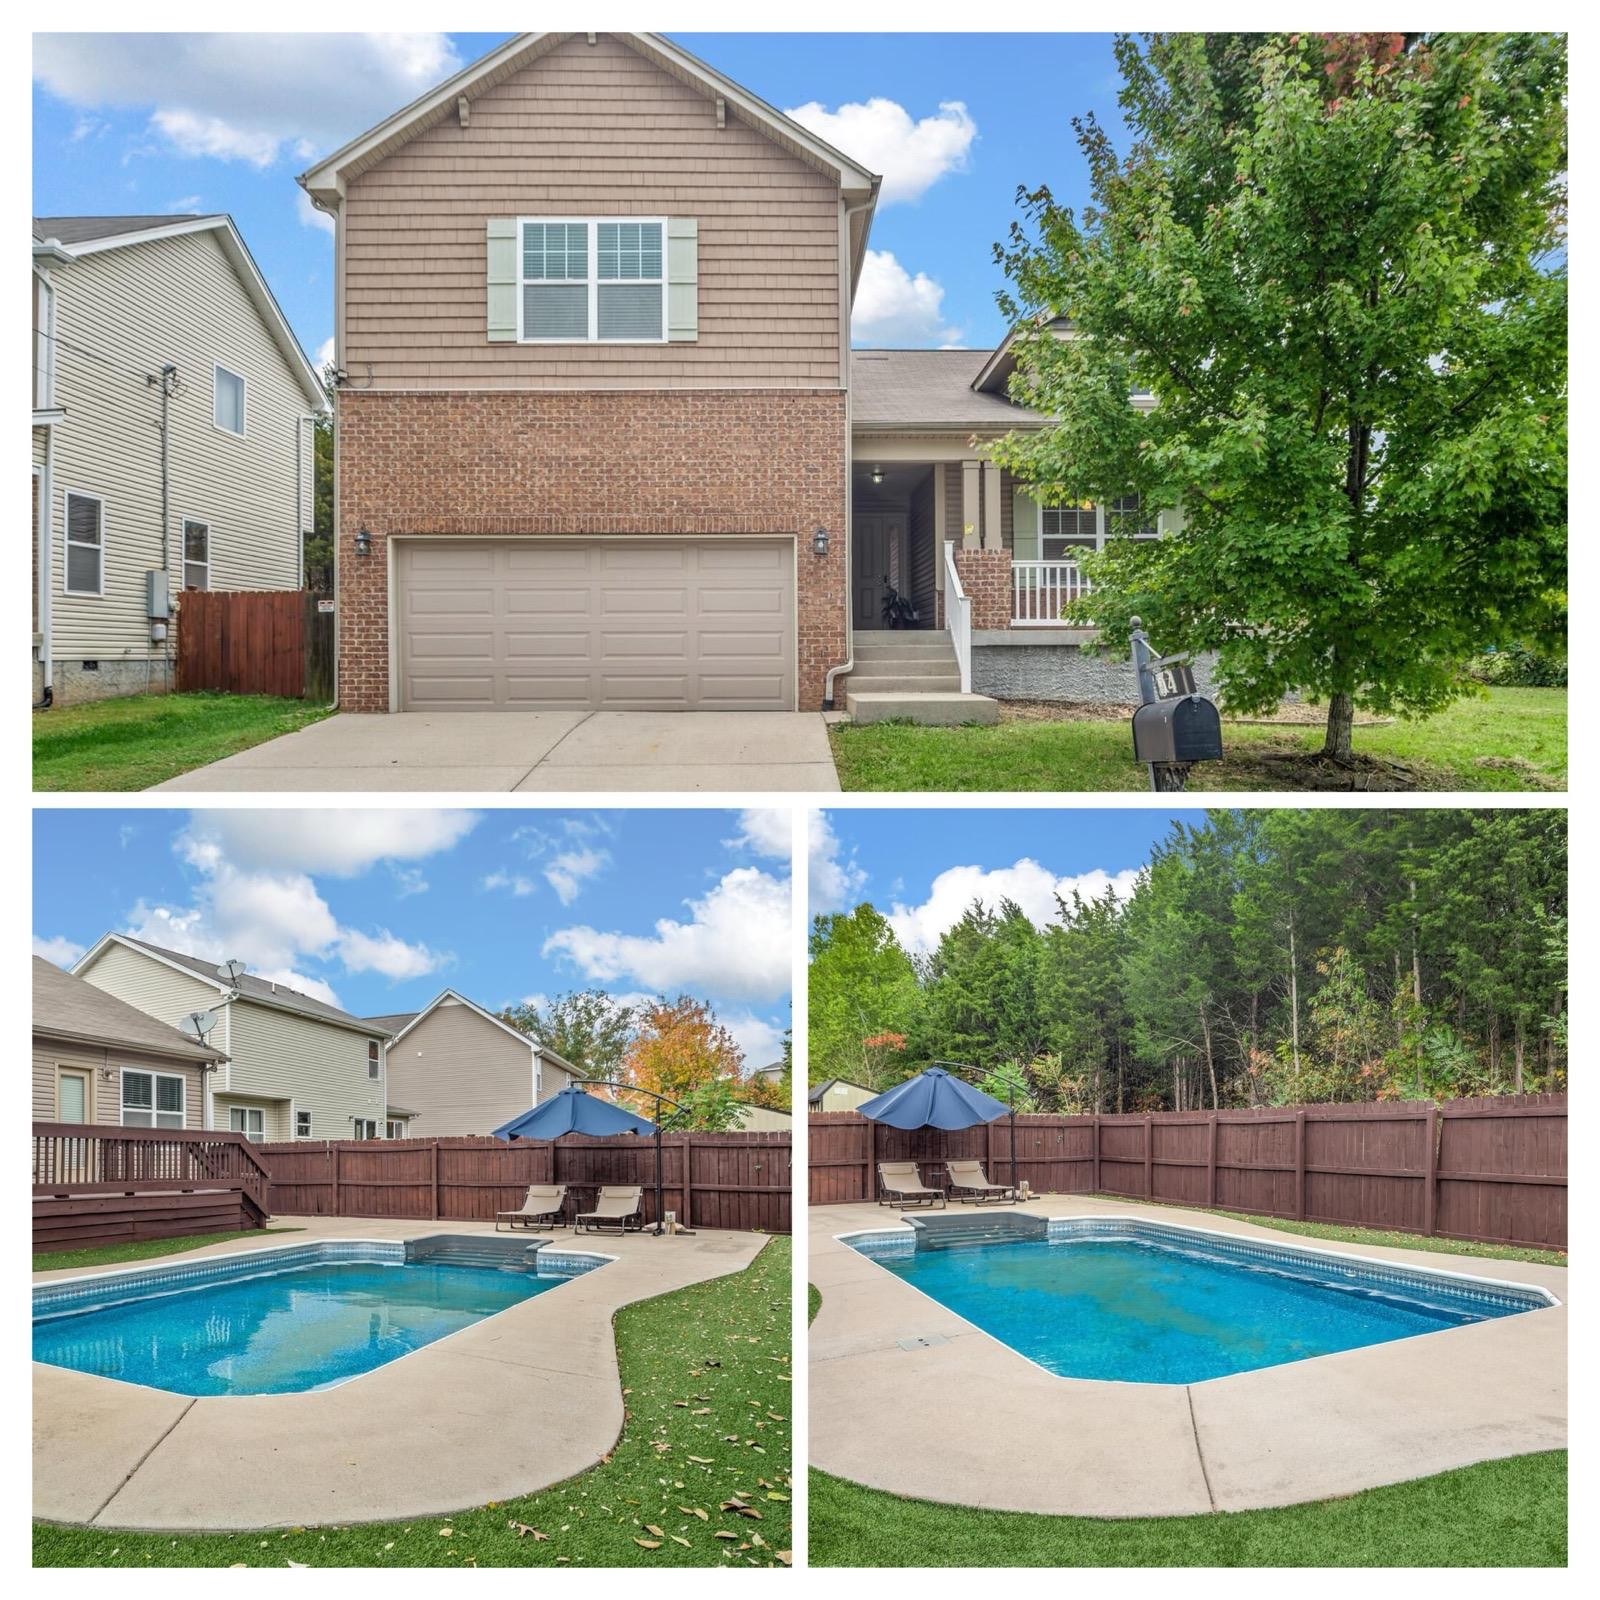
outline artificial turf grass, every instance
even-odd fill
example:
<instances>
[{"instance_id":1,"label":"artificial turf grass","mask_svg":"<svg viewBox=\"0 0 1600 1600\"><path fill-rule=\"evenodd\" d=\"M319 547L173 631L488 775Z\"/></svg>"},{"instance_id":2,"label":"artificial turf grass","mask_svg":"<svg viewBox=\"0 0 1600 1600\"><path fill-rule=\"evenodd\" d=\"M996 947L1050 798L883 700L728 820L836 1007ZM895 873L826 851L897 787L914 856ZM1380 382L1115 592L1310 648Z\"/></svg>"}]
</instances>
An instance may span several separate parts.
<instances>
[{"instance_id":1,"label":"artificial turf grass","mask_svg":"<svg viewBox=\"0 0 1600 1600\"><path fill-rule=\"evenodd\" d=\"M450 1515L398 1522L175 1537L34 1524L34 1566L236 1566L429 1567L548 1566L617 1567L786 1565L791 1545L791 1240L774 1236L746 1270L621 1308L614 1322L626 1414L622 1435L599 1466L539 1493ZM719 1509L736 1497L758 1515Z\"/></svg>"},{"instance_id":2,"label":"artificial turf grass","mask_svg":"<svg viewBox=\"0 0 1600 1600\"><path fill-rule=\"evenodd\" d=\"M1567 1452L1562 1450L1493 1461L1345 1497L1278 1509L1166 1518L1102 1519L990 1511L904 1499L811 1470L809 1482L809 1562L816 1567L1016 1567L1560 1567L1567 1563Z\"/></svg>"},{"instance_id":3,"label":"artificial turf grass","mask_svg":"<svg viewBox=\"0 0 1600 1600\"><path fill-rule=\"evenodd\" d=\"M211 1245L238 1240L255 1240L267 1235L301 1232L301 1228L268 1227L260 1229L181 1236L169 1238L129 1242L69 1251L34 1253L32 1270L36 1272L90 1267L142 1260L190 1251Z\"/></svg>"},{"instance_id":4,"label":"artificial turf grass","mask_svg":"<svg viewBox=\"0 0 1600 1600\"><path fill-rule=\"evenodd\" d=\"M138 791L306 726L331 714L331 708L279 697L209 693L178 693L117 697L33 714L33 783L36 791Z\"/></svg>"},{"instance_id":5,"label":"artificial turf grass","mask_svg":"<svg viewBox=\"0 0 1600 1600\"><path fill-rule=\"evenodd\" d=\"M1148 774L1134 762L1125 721L1011 721L992 726L922 727L900 722L831 725L828 737L844 791L1132 791L1148 789ZM1427 791L1552 791L1566 787L1567 695L1563 689L1496 688L1458 702L1428 719L1354 730L1355 754L1404 762L1417 772L1417 788ZM1195 792L1297 791L1295 762L1262 759L1297 752L1309 755L1320 748L1324 730L1313 726L1264 727L1229 723L1224 728L1225 760L1196 765L1186 787Z\"/></svg>"}]
</instances>

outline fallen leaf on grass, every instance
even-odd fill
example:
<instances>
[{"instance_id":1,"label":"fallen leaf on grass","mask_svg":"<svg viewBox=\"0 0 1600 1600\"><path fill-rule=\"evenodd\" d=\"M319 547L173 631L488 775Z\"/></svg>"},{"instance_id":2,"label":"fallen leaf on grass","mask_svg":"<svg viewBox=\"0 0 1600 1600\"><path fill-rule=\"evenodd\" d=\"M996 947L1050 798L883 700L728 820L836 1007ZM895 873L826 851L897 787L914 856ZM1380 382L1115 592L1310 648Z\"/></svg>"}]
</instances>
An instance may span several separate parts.
<instances>
[{"instance_id":1,"label":"fallen leaf on grass","mask_svg":"<svg viewBox=\"0 0 1600 1600\"><path fill-rule=\"evenodd\" d=\"M674 1534L668 1536L674 1541L687 1548L692 1548L689 1540L678 1535Z\"/></svg>"},{"instance_id":2,"label":"fallen leaf on grass","mask_svg":"<svg viewBox=\"0 0 1600 1600\"><path fill-rule=\"evenodd\" d=\"M516 1531L519 1538L531 1537L536 1541L548 1542L551 1537L535 1527L521 1522L513 1521L507 1524L512 1529Z\"/></svg>"},{"instance_id":3,"label":"fallen leaf on grass","mask_svg":"<svg viewBox=\"0 0 1600 1600\"><path fill-rule=\"evenodd\" d=\"M639 1538L636 1537L633 1542L637 1545L649 1550L655 1550L661 1548L662 1540Z\"/></svg>"},{"instance_id":4,"label":"fallen leaf on grass","mask_svg":"<svg viewBox=\"0 0 1600 1600\"><path fill-rule=\"evenodd\" d=\"M684 1513L698 1518L703 1521L709 1521L709 1514L704 1508L685 1506L680 1506L679 1510Z\"/></svg>"}]
</instances>

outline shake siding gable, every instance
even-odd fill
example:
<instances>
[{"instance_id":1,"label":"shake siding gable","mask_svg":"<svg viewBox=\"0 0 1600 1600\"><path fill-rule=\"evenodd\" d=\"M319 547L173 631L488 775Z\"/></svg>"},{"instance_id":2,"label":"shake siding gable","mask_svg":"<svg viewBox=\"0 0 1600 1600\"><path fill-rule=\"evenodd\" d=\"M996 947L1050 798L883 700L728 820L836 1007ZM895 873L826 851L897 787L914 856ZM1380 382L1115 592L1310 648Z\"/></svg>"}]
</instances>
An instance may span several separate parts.
<instances>
[{"instance_id":1,"label":"shake siding gable","mask_svg":"<svg viewBox=\"0 0 1600 1600\"><path fill-rule=\"evenodd\" d=\"M487 1134L532 1106L533 1064L531 1044L514 1038L465 1006L446 1002L436 1007L389 1049L389 1096L394 1103L418 1112L407 1128L410 1137L446 1137ZM543 1098L565 1086L565 1074L547 1063Z\"/></svg>"},{"instance_id":2,"label":"shake siding gable","mask_svg":"<svg viewBox=\"0 0 1600 1600\"><path fill-rule=\"evenodd\" d=\"M343 366L378 389L839 388L841 309L840 197L837 182L729 114L719 131L714 103L608 35L592 46L575 36L472 100L467 127L448 116L351 181L343 205ZM670 217L696 222L698 287L696 336L659 345L522 346L488 337L486 229L491 218Z\"/></svg>"},{"instance_id":3,"label":"shake siding gable","mask_svg":"<svg viewBox=\"0 0 1600 1600\"><path fill-rule=\"evenodd\" d=\"M386 1106L384 1078L373 1080L367 1076L367 1043L372 1036L241 999L231 1004L228 1047L232 1060L226 1095L217 1095L217 1124L225 1126L227 1101L292 1100L295 1110L312 1112L314 1139L350 1139L356 1117L383 1121ZM288 1138L293 1134L287 1103L268 1118L268 1137Z\"/></svg>"},{"instance_id":4,"label":"shake siding gable","mask_svg":"<svg viewBox=\"0 0 1600 1600\"><path fill-rule=\"evenodd\" d=\"M178 367L178 389L170 403L170 571L175 597L182 583L181 522L186 517L210 523L212 534L211 588L280 589L298 586L300 532L309 495L308 431L298 421L308 410L306 398L213 232L199 232L93 253L51 271L58 297L57 401L67 414L56 429L52 518L53 656L58 660L161 663L164 652L149 642L144 573L161 566L160 389L144 379L169 363ZM62 581L64 492L67 488L105 499L105 594L97 598L65 594ZM239 439L213 424L213 369L216 362L246 377L247 434Z\"/></svg>"}]
</instances>

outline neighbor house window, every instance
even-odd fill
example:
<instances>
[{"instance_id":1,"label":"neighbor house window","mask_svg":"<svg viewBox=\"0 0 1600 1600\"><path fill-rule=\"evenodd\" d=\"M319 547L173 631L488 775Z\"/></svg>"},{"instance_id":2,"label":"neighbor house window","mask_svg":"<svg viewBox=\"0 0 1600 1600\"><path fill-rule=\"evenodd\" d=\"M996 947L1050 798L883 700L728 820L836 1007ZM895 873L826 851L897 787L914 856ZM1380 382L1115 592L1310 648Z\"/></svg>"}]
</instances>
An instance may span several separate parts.
<instances>
[{"instance_id":1,"label":"neighbor house window","mask_svg":"<svg viewBox=\"0 0 1600 1600\"><path fill-rule=\"evenodd\" d=\"M526 342L664 342L666 338L665 225L662 220L524 220L521 225L521 339Z\"/></svg>"},{"instance_id":2,"label":"neighbor house window","mask_svg":"<svg viewBox=\"0 0 1600 1600\"><path fill-rule=\"evenodd\" d=\"M183 524L183 589L209 590L210 563L209 556L209 525L202 522L185 520Z\"/></svg>"},{"instance_id":3,"label":"neighbor house window","mask_svg":"<svg viewBox=\"0 0 1600 1600\"><path fill-rule=\"evenodd\" d=\"M1108 537L1124 536L1139 539L1152 539L1158 536L1158 529L1153 518L1144 511L1140 494L1132 494L1113 499L1106 508L1106 533Z\"/></svg>"},{"instance_id":4,"label":"neighbor house window","mask_svg":"<svg viewBox=\"0 0 1600 1600\"><path fill-rule=\"evenodd\" d=\"M235 1107L229 1110L229 1130L242 1133L252 1142L260 1142L264 1140L264 1113L261 1108Z\"/></svg>"},{"instance_id":5,"label":"neighbor house window","mask_svg":"<svg viewBox=\"0 0 1600 1600\"><path fill-rule=\"evenodd\" d=\"M1072 560L1074 550L1097 548L1097 509L1093 506L1068 505L1064 506L1042 506L1040 512L1041 547L1043 560Z\"/></svg>"},{"instance_id":6,"label":"neighbor house window","mask_svg":"<svg viewBox=\"0 0 1600 1600\"><path fill-rule=\"evenodd\" d=\"M214 369L214 421L217 428L241 436L246 432L246 402L244 377L218 365Z\"/></svg>"},{"instance_id":7,"label":"neighbor house window","mask_svg":"<svg viewBox=\"0 0 1600 1600\"><path fill-rule=\"evenodd\" d=\"M121 1121L124 1126L183 1129L184 1124L184 1079L180 1076L130 1070L122 1071Z\"/></svg>"},{"instance_id":8,"label":"neighbor house window","mask_svg":"<svg viewBox=\"0 0 1600 1600\"><path fill-rule=\"evenodd\" d=\"M386 1138L391 1139L402 1139L406 1137L406 1122L397 1120L391 1120L386 1123Z\"/></svg>"},{"instance_id":9,"label":"neighbor house window","mask_svg":"<svg viewBox=\"0 0 1600 1600\"><path fill-rule=\"evenodd\" d=\"M104 594L104 502L97 497L68 491L65 498L65 554L64 587L67 594L98 595Z\"/></svg>"},{"instance_id":10,"label":"neighbor house window","mask_svg":"<svg viewBox=\"0 0 1600 1600\"><path fill-rule=\"evenodd\" d=\"M354 1119L353 1128L353 1137L357 1140L375 1140L379 1137L377 1121L372 1119Z\"/></svg>"},{"instance_id":11,"label":"neighbor house window","mask_svg":"<svg viewBox=\"0 0 1600 1600\"><path fill-rule=\"evenodd\" d=\"M296 1110L295 1115L295 1138L300 1139L307 1139L312 1137L312 1112Z\"/></svg>"},{"instance_id":12,"label":"neighbor house window","mask_svg":"<svg viewBox=\"0 0 1600 1600\"><path fill-rule=\"evenodd\" d=\"M380 1044L376 1040L368 1042L367 1068L369 1079L377 1080L380 1076L381 1062Z\"/></svg>"}]
</instances>

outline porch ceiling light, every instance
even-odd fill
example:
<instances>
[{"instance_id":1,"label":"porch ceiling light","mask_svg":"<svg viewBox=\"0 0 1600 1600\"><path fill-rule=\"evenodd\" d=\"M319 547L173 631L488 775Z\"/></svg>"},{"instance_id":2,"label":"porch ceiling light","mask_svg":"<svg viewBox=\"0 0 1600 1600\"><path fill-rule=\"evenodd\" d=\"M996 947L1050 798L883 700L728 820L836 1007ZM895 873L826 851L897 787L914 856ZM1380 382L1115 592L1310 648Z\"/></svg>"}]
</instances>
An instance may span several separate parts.
<instances>
[{"instance_id":1,"label":"porch ceiling light","mask_svg":"<svg viewBox=\"0 0 1600 1600\"><path fill-rule=\"evenodd\" d=\"M370 556L372 545L370 531L364 526L357 531L354 541L355 554L364 557Z\"/></svg>"},{"instance_id":2,"label":"porch ceiling light","mask_svg":"<svg viewBox=\"0 0 1600 1600\"><path fill-rule=\"evenodd\" d=\"M822 556L827 554L829 546L829 534L826 528L819 526L814 530L813 541L813 549L817 555Z\"/></svg>"},{"instance_id":3,"label":"porch ceiling light","mask_svg":"<svg viewBox=\"0 0 1600 1600\"><path fill-rule=\"evenodd\" d=\"M880 485L884 482L885 474L881 465L875 465L870 473L871 481L875 486Z\"/></svg>"}]
</instances>

